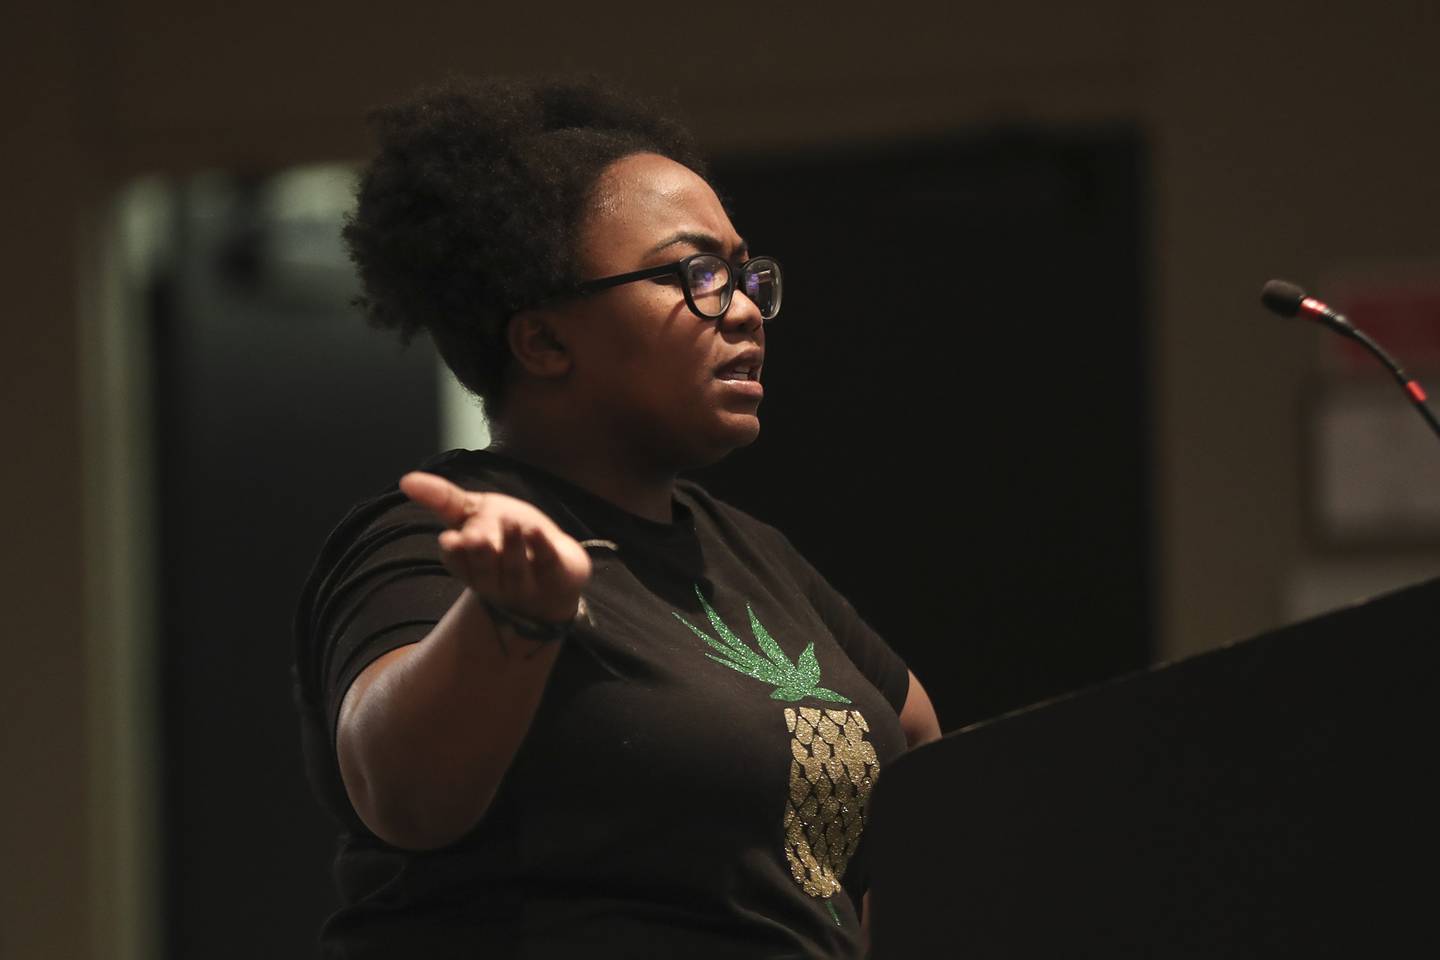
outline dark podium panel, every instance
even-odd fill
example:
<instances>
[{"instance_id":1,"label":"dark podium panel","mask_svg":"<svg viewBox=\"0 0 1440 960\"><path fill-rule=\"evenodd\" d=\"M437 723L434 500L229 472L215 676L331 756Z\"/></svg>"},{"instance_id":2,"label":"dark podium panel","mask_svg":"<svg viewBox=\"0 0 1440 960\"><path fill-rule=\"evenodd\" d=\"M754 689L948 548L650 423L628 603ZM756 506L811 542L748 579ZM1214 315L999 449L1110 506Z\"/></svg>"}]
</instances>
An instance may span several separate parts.
<instances>
[{"instance_id":1,"label":"dark podium panel","mask_svg":"<svg viewBox=\"0 0 1440 960\"><path fill-rule=\"evenodd\" d=\"M945 957L1202 957L1359 956L1430 950L1440 909L1436 718L1440 705L1440 586L1439 579L1170 665L1164 665L963 730L903 756L882 773L873 796L866 843L872 843L872 952L876 959Z\"/></svg>"}]
</instances>

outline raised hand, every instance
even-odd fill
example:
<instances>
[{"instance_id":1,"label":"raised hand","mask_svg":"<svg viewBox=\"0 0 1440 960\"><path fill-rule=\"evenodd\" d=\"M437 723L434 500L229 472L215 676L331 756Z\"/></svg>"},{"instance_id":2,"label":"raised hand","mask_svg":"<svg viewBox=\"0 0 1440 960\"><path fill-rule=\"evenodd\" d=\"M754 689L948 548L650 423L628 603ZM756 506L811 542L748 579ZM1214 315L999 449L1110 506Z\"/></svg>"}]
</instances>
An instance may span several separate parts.
<instances>
[{"instance_id":1,"label":"raised hand","mask_svg":"<svg viewBox=\"0 0 1440 960\"><path fill-rule=\"evenodd\" d=\"M591 576L592 563L584 548L534 505L503 494L468 491L437 475L416 471L401 477L400 488L410 499L432 511L448 528L438 539L446 569L482 599L527 618L553 622L569 620L575 614L581 591Z\"/></svg>"}]
</instances>

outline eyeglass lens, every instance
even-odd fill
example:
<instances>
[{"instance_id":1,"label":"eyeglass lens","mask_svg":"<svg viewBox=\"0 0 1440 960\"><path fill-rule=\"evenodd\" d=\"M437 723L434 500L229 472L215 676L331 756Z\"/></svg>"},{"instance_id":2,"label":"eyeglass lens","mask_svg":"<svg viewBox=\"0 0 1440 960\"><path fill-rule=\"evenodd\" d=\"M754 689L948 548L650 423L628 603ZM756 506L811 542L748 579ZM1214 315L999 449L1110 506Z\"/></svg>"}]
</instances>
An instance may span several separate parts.
<instances>
[{"instance_id":1,"label":"eyeglass lens","mask_svg":"<svg viewBox=\"0 0 1440 960\"><path fill-rule=\"evenodd\" d=\"M722 258L708 255L693 258L688 265L687 282L692 299L698 311L710 318L722 317L729 307L733 288L730 282L731 266ZM781 285L778 265L768 257L759 257L751 260L741 267L739 282L748 298L755 303L763 319L770 320L779 312Z\"/></svg>"},{"instance_id":2,"label":"eyeglass lens","mask_svg":"<svg viewBox=\"0 0 1440 960\"><path fill-rule=\"evenodd\" d=\"M747 297L755 303L759 309L763 319L769 320L778 314L781 301L781 281L779 268L776 262L767 257L757 257L746 263L741 270L741 284Z\"/></svg>"},{"instance_id":3,"label":"eyeglass lens","mask_svg":"<svg viewBox=\"0 0 1440 960\"><path fill-rule=\"evenodd\" d=\"M717 318L725 313L728 307L731 294L729 265L723 258L710 256L700 256L689 261L687 281L691 297L698 311L711 318Z\"/></svg>"}]
</instances>

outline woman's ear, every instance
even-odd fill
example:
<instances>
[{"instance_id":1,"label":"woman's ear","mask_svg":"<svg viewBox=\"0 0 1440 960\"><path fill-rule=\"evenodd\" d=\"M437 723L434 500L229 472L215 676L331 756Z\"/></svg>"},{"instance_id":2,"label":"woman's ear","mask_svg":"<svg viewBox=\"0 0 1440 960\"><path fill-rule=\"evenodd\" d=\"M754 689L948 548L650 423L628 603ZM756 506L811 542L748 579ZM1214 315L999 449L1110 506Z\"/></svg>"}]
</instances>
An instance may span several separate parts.
<instances>
[{"instance_id":1,"label":"woman's ear","mask_svg":"<svg viewBox=\"0 0 1440 960\"><path fill-rule=\"evenodd\" d=\"M556 379L564 376L571 370L572 358L558 330L553 313L542 308L533 308L518 312L511 317L507 329L509 347L518 366L528 375L542 379Z\"/></svg>"}]
</instances>

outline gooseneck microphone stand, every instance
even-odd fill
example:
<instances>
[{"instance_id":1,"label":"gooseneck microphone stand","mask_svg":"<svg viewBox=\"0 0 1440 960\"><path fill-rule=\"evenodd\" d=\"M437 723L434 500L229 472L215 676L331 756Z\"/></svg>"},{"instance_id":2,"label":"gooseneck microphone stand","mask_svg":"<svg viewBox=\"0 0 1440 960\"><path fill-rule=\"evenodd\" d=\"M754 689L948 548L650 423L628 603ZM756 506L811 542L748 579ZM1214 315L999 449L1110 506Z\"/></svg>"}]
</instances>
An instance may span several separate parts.
<instances>
[{"instance_id":1,"label":"gooseneck microphone stand","mask_svg":"<svg viewBox=\"0 0 1440 960\"><path fill-rule=\"evenodd\" d=\"M1264 285L1261 294L1261 302L1267 308L1280 315L1289 317L1304 315L1361 344L1390 371L1410 401L1435 434L1440 439L1440 421L1427 405L1425 392L1378 343L1343 316L1318 299L1309 296L1297 285L1281 280L1271 280Z\"/></svg>"}]
</instances>

